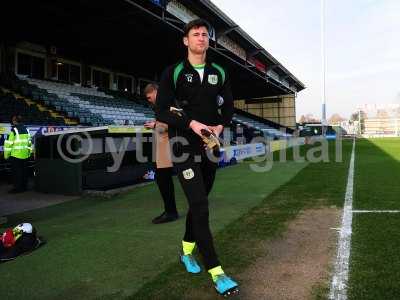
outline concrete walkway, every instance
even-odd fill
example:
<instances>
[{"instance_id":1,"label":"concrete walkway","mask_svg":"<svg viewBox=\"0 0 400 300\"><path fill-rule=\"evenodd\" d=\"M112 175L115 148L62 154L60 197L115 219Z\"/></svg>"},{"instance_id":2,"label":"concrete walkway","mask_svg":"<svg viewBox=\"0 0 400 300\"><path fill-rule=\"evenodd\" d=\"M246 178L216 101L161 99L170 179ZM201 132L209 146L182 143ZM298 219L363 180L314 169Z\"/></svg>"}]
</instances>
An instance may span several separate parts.
<instances>
[{"instance_id":1,"label":"concrete walkway","mask_svg":"<svg viewBox=\"0 0 400 300\"><path fill-rule=\"evenodd\" d=\"M33 191L33 183L30 182L28 191L23 193L15 194L9 194L8 191L12 189L12 186L2 182L0 185L0 217L31 210L61 203L79 198L79 196L69 196L50 194L40 193Z\"/></svg>"}]
</instances>

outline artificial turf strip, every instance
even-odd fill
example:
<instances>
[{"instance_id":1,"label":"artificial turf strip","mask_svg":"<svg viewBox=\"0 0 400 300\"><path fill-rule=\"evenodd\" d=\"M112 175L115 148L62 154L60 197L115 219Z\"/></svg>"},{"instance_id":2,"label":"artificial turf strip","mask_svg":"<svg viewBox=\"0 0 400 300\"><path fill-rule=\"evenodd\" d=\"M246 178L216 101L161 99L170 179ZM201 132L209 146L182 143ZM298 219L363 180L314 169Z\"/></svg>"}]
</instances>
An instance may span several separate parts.
<instances>
[{"instance_id":1,"label":"artificial turf strip","mask_svg":"<svg viewBox=\"0 0 400 300\"><path fill-rule=\"evenodd\" d=\"M244 270L258 257L266 254L258 247L262 242L280 235L286 228L287 222L296 217L300 210L305 208L326 205L342 206L344 197L350 154L352 145L351 141L344 141L343 146L343 163L334 162L333 144L330 145L331 163L311 163L299 173L289 182L265 198L260 204L238 219L232 222L215 236L217 250L222 264L226 272L231 275L239 274ZM179 263L175 263L165 271L161 273L153 280L147 283L136 293L130 299L217 299L214 291L208 274L204 271L198 276L191 276L185 272ZM319 285L316 297L321 297L321 291L328 291L329 278Z\"/></svg>"},{"instance_id":2,"label":"artificial turf strip","mask_svg":"<svg viewBox=\"0 0 400 300\"><path fill-rule=\"evenodd\" d=\"M396 210L400 209L400 186L399 182L400 174L400 138L387 138L383 139L363 140L357 141L356 150L355 181L354 192L353 209L368 210Z\"/></svg>"},{"instance_id":3,"label":"artificial turf strip","mask_svg":"<svg viewBox=\"0 0 400 300\"><path fill-rule=\"evenodd\" d=\"M372 299L376 300L385 299L400 299L400 289L399 285L400 273L400 258L399 254L400 244L400 214L385 214L367 213L365 214L353 214L353 232L350 262L349 299ZM400 210L399 188L400 166L400 139L385 139L363 140L359 141L356 146L355 177L355 194L353 209L376 210Z\"/></svg>"},{"instance_id":4,"label":"artificial turf strip","mask_svg":"<svg viewBox=\"0 0 400 300\"><path fill-rule=\"evenodd\" d=\"M46 245L28 256L19 257L17 260L1 264L0 282L8 284L0 284L0 299L120 299L133 294L145 283L153 280L159 274L177 261L184 228L184 217L177 222L160 225L150 224L151 219L161 212L162 203L157 187L153 184L110 199L96 198L85 198L17 215L9 216L9 227L21 222L31 222L48 241ZM262 173L250 172L248 162L219 171L216 183L210 198L211 220L214 233L218 231L257 205L273 191L286 183L306 165L293 162L287 163L276 163L270 172ZM183 215L186 210L186 203L178 183L176 185L178 209Z\"/></svg>"}]
</instances>

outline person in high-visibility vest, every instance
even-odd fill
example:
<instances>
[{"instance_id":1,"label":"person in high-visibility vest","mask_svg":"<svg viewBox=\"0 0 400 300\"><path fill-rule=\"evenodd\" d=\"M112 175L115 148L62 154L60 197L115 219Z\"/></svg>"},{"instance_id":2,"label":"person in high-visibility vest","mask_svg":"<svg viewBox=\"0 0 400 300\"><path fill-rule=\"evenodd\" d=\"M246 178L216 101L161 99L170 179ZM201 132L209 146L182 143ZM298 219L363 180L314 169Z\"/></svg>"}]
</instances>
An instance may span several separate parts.
<instances>
[{"instance_id":1,"label":"person in high-visibility vest","mask_svg":"<svg viewBox=\"0 0 400 300\"><path fill-rule=\"evenodd\" d=\"M5 160L10 159L13 183L14 187L9 193L18 193L23 192L27 190L28 176L28 161L30 157L32 152L32 148L31 137L29 131L22 122L21 116L13 116L12 121L13 126L9 135L7 139L4 144L4 156Z\"/></svg>"}]
</instances>

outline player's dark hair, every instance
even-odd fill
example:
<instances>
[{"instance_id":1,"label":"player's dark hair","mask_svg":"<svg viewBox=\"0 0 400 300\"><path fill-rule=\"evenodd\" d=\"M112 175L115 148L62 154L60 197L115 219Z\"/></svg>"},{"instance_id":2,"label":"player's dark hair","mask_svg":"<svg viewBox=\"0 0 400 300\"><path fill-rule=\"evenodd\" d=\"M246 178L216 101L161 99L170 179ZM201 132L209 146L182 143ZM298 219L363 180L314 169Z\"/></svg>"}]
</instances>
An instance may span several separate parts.
<instances>
[{"instance_id":1,"label":"player's dark hair","mask_svg":"<svg viewBox=\"0 0 400 300\"><path fill-rule=\"evenodd\" d=\"M210 34L210 25L206 20L202 19L194 19L185 25L184 30L184 35L186 38L188 34L191 29L196 28L202 27L206 27L207 30Z\"/></svg>"}]
</instances>

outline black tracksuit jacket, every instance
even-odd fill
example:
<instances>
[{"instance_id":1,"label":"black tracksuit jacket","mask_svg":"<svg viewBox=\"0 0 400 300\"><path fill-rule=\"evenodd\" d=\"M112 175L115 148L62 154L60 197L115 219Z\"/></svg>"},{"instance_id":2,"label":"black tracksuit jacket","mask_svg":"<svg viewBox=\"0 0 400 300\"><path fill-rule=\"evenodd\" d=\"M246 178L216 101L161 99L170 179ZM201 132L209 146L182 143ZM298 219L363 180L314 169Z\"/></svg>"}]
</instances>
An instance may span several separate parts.
<instances>
[{"instance_id":1,"label":"black tracksuit jacket","mask_svg":"<svg viewBox=\"0 0 400 300\"><path fill-rule=\"evenodd\" d=\"M224 69L215 63L207 62L204 69L203 81L201 82L199 74L191 65L187 59L182 62L168 67L163 73L161 79L156 102L157 111L156 113L157 119L168 124L170 129L177 129L183 136L185 130L191 130L189 126L190 120L195 120L207 125L218 125L229 126L234 110L233 101L228 74ZM181 117L171 113L170 106L180 108L184 110L185 114ZM217 101L217 95L223 97L223 104L219 107ZM178 73L177 68L180 70Z\"/></svg>"}]
</instances>

